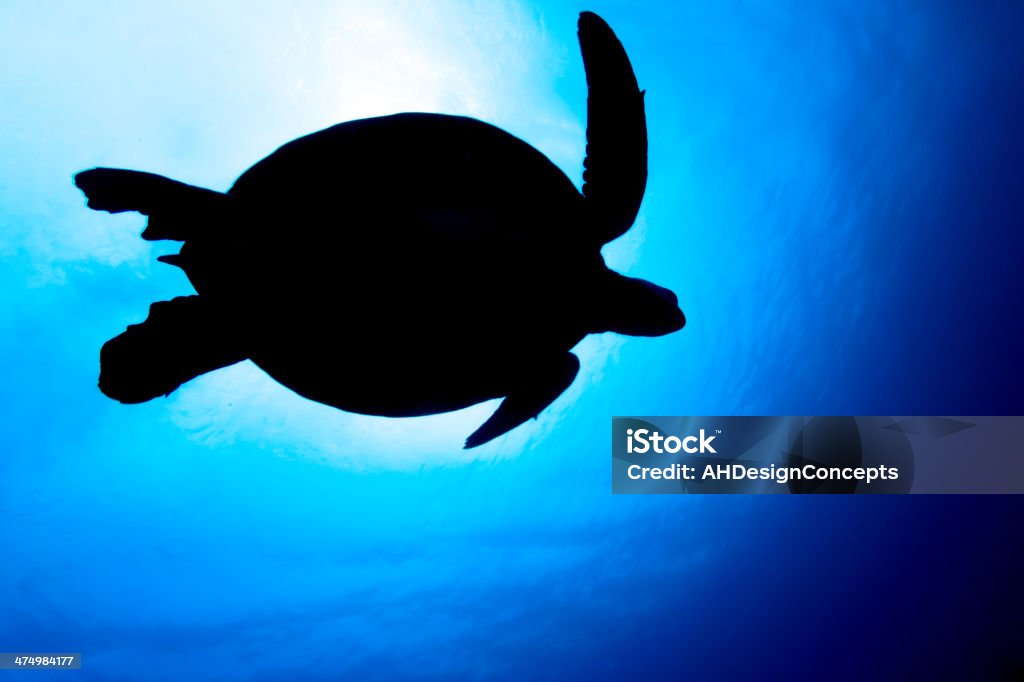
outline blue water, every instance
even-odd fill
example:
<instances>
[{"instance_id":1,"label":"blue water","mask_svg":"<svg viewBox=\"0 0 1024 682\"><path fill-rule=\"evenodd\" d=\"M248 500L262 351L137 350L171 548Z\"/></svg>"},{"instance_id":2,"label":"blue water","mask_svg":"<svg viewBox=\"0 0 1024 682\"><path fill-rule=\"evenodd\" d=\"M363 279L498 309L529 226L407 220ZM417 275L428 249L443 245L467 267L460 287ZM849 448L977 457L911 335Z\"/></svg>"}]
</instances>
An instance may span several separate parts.
<instances>
[{"instance_id":1,"label":"blue water","mask_svg":"<svg viewBox=\"0 0 1024 682\"><path fill-rule=\"evenodd\" d=\"M388 5L376 15L356 4L314 3L295 9L228 1L165 7L12 1L0 7L0 255L0 425L0 651L81 651L85 668L53 679L135 680L932 678L981 679L1023 668L1021 500L1017 498L612 497L607 432L615 414L1020 414L1024 409L1021 158L1024 151L1024 7L1020 3L848 2L596 3ZM536 423L480 451L462 453L461 441L494 405L463 416L391 424L313 408L241 365L142 407L120 406L95 388L99 346L159 300L188 292L182 275L152 263L157 251L137 238L140 219L91 214L69 181L74 171L101 164L142 168L223 189L247 166L287 139L353 115L420 107L483 116L539 145L578 182L586 97L573 26L580 9L597 10L617 30L647 91L652 170L640 226L608 250L610 260L677 292L690 324L670 337L587 344L579 384ZM378 47L409 45L409 60Z\"/></svg>"}]
</instances>

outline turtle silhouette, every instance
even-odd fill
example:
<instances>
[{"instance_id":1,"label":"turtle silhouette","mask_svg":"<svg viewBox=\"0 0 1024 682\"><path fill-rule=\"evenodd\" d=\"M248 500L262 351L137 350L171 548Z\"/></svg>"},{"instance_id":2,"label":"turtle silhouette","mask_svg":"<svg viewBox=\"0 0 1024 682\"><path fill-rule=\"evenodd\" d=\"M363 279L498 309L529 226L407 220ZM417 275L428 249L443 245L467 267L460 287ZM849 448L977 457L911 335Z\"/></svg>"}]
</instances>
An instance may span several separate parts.
<instances>
[{"instance_id":1,"label":"turtle silhouette","mask_svg":"<svg viewBox=\"0 0 1024 682\"><path fill-rule=\"evenodd\" d=\"M496 127L471 118L427 113L407 113L345 122L287 143L245 172L225 194L148 173L97 167L74 176L91 209L113 212L136 211L149 217L143 239L183 241L180 253L158 259L182 268L198 294L152 304L147 319L107 342L101 350L100 390L122 403L140 403L169 393L196 376L248 358L280 383L307 398L350 412L397 417L444 413L494 398L505 398L493 415L465 441L466 448L484 444L538 415L575 380L580 361L569 351L588 334L610 332L643 336L663 335L682 328L685 321L674 294L666 288L613 272L603 263L601 247L630 228L641 205L647 179L647 136L643 97L626 53L608 24L588 11L579 17L578 34L588 85L588 141L582 194L550 160L525 142Z\"/></svg>"}]
</instances>

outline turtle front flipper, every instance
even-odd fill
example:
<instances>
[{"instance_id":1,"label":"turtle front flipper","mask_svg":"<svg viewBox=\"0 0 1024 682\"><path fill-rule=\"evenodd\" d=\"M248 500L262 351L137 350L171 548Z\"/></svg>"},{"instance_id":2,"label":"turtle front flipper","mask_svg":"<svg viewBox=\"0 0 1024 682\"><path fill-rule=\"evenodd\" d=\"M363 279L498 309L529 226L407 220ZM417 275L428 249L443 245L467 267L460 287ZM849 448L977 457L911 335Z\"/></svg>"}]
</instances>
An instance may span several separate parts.
<instances>
[{"instance_id":1,"label":"turtle front flipper","mask_svg":"<svg viewBox=\"0 0 1024 682\"><path fill-rule=\"evenodd\" d=\"M246 358L235 338L233 326L226 316L211 308L198 296L189 296L152 304L148 318L143 323L129 326L125 332L104 344L100 354L101 368L99 387L104 394L123 403L141 403L162 395L168 395L184 383L204 373L236 363Z\"/></svg>"},{"instance_id":2,"label":"turtle front flipper","mask_svg":"<svg viewBox=\"0 0 1024 682\"><path fill-rule=\"evenodd\" d=\"M578 36L588 84L587 123L587 152L584 162L583 191L590 214L593 235L601 245L627 232L637 216L645 190L647 178L647 134L644 98L625 50L609 26L595 14L583 11L578 21Z\"/></svg>"},{"instance_id":3,"label":"turtle front flipper","mask_svg":"<svg viewBox=\"0 0 1024 682\"><path fill-rule=\"evenodd\" d=\"M578 358L571 353L566 353L535 365L529 377L510 392L493 415L479 428L467 438L464 448L474 448L502 435L531 419L536 417L572 384L578 372L580 365Z\"/></svg>"}]
</instances>

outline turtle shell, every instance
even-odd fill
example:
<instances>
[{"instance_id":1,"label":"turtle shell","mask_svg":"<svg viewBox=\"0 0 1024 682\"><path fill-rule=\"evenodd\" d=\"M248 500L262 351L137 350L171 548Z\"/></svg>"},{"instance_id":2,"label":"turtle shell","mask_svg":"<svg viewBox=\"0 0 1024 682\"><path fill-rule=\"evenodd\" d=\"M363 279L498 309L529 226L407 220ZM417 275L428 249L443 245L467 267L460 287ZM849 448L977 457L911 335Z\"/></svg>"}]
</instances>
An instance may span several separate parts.
<instances>
[{"instance_id":1,"label":"turtle shell","mask_svg":"<svg viewBox=\"0 0 1024 682\"><path fill-rule=\"evenodd\" d=\"M340 372L349 363L381 365L381 380L406 381L410 375L444 384L447 371L475 365L495 374L496 388L533 357L571 348L587 333L588 280L604 270L598 248L572 240L585 226L584 200L569 179L550 160L527 143L491 125L468 118L429 114L403 114L344 123L288 143L244 173L230 190L235 217L230 226L187 240L188 274L201 295L218 301L248 327L251 358L289 386L303 383L294 373L295 362L276 368L274 358L317 357L319 372L341 357ZM343 375L334 382L319 382L346 387ZM363 387L362 399L373 392Z\"/></svg>"},{"instance_id":2,"label":"turtle shell","mask_svg":"<svg viewBox=\"0 0 1024 682\"><path fill-rule=\"evenodd\" d=\"M577 214L583 199L567 176L540 152L522 140L494 126L471 118L425 113L411 113L346 122L289 142L245 172L230 190L231 195L267 210L298 211L343 223L353 217L368 219L388 228L386 238L396 238L414 230L455 231L464 238L500 237L549 240L575 227L564 220ZM462 221L432 221L431 217L442 214Z\"/></svg>"}]
</instances>

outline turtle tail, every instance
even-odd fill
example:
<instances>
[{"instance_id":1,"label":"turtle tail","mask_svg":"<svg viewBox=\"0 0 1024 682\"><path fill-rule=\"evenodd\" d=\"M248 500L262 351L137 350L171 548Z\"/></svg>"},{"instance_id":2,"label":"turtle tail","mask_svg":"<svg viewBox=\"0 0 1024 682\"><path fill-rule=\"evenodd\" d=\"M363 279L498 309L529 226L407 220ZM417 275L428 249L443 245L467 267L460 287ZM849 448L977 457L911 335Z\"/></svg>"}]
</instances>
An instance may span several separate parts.
<instances>
[{"instance_id":1,"label":"turtle tail","mask_svg":"<svg viewBox=\"0 0 1024 682\"><path fill-rule=\"evenodd\" d=\"M227 194L186 184L155 174L130 170L107 168L95 168L75 174L74 184L86 194L89 208L115 213L135 210L149 217L149 221L142 237L148 240L168 240L183 241L192 237L206 225L223 222L230 207L230 200Z\"/></svg>"}]
</instances>

